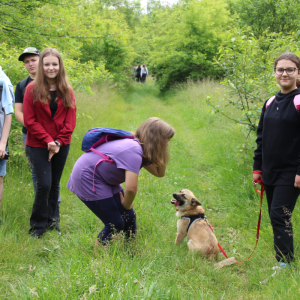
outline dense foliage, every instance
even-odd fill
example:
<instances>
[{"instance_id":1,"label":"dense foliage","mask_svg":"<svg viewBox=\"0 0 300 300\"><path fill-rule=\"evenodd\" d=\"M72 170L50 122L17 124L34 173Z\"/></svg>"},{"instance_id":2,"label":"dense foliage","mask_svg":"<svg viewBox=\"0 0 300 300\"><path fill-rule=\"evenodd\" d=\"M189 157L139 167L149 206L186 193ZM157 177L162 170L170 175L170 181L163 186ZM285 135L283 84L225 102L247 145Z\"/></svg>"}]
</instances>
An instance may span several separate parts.
<instances>
[{"instance_id":1,"label":"dense foliage","mask_svg":"<svg viewBox=\"0 0 300 300\"><path fill-rule=\"evenodd\" d=\"M269 90L274 90L274 85L269 85L270 80L266 82L265 78L272 77L269 72L272 61L278 53L292 48L297 52L296 42L300 31L300 23L297 13L300 8L300 0L181 0L173 5L157 0L148 0L146 9L142 10L139 0L64 0L30 1L16 0L9 1L5 0L0 3L0 31L2 55L0 63L15 83L26 75L22 66L16 59L19 53L27 46L35 46L41 49L49 46L58 48L68 60L68 71L71 82L80 89L89 91L92 83L96 81L113 81L122 87L130 78L132 65L147 64L150 74L154 76L161 91L165 91L178 83L206 78L225 79L224 83L232 88L233 77L241 83L247 81L247 86L243 85L242 90L256 90L257 95L249 97L256 103L261 94ZM259 74L263 77L263 81L256 80ZM255 122L255 118L249 124L252 129ZM249 117L249 111L245 112Z\"/></svg>"},{"instance_id":2,"label":"dense foliage","mask_svg":"<svg viewBox=\"0 0 300 300\"><path fill-rule=\"evenodd\" d=\"M170 9L163 10L152 18L153 22L148 30L151 30L157 26L156 34L151 42L151 51L149 59L155 76L157 80L161 90L166 90L173 84L177 82L183 82L189 79L202 79L208 77L213 77L218 78L221 74L220 69L213 64L213 60L218 50L219 45L226 39L227 33L230 23L229 13L223 0L218 0L212 1L208 0L198 1L193 0L184 5L177 5Z\"/></svg>"}]
</instances>

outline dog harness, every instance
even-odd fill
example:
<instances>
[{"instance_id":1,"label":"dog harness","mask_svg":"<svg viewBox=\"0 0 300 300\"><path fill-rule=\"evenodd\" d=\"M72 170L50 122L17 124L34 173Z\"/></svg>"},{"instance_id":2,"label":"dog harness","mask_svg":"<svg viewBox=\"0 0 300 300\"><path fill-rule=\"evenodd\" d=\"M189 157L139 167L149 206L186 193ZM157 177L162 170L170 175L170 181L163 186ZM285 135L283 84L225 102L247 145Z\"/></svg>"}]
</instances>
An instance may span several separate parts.
<instances>
[{"instance_id":1,"label":"dog harness","mask_svg":"<svg viewBox=\"0 0 300 300\"><path fill-rule=\"evenodd\" d=\"M205 214L197 214L199 215L194 215L186 217L181 217L181 219L189 219L189 223L187 228L187 232L188 231L192 224L196 222L197 220L201 220L202 219L206 220Z\"/></svg>"}]
</instances>

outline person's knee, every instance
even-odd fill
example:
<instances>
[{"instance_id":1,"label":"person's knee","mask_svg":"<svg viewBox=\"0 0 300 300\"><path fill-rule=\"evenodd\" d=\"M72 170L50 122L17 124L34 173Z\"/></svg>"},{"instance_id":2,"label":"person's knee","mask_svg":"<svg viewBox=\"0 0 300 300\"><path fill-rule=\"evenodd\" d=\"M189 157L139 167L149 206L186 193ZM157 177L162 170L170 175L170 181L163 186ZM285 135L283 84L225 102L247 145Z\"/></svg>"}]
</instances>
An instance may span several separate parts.
<instances>
[{"instance_id":1,"label":"person's knee","mask_svg":"<svg viewBox=\"0 0 300 300\"><path fill-rule=\"evenodd\" d=\"M100 240L110 240L113 234L119 233L120 232L124 230L125 224L124 220L122 219L120 220L114 220L113 222L106 224L102 231L99 233L98 238Z\"/></svg>"},{"instance_id":2,"label":"person's knee","mask_svg":"<svg viewBox=\"0 0 300 300\"><path fill-rule=\"evenodd\" d=\"M50 191L51 187L51 182L50 180L46 181L48 180L39 180L37 184L37 189L39 190L46 191Z\"/></svg>"},{"instance_id":3,"label":"person's knee","mask_svg":"<svg viewBox=\"0 0 300 300\"><path fill-rule=\"evenodd\" d=\"M118 219L114 220L114 222L108 225L112 228L110 229L117 231L115 232L119 232L123 230L124 230L125 223L123 219L123 218Z\"/></svg>"},{"instance_id":4,"label":"person's knee","mask_svg":"<svg viewBox=\"0 0 300 300\"><path fill-rule=\"evenodd\" d=\"M280 208L272 208L270 212L270 218L272 226L285 226L288 219L289 220L291 218L291 214L282 207Z\"/></svg>"}]
</instances>

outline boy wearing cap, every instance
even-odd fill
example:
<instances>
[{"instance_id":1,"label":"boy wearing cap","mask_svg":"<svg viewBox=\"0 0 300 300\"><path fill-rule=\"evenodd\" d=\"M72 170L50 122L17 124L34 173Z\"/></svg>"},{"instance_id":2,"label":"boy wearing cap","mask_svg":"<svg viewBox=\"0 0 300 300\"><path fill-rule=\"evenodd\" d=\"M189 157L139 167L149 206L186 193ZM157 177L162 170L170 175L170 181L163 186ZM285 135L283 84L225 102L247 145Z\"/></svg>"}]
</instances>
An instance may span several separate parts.
<instances>
[{"instance_id":1,"label":"boy wearing cap","mask_svg":"<svg viewBox=\"0 0 300 300\"><path fill-rule=\"evenodd\" d=\"M30 160L28 149L26 149L27 130L24 125L23 110L23 100L26 88L29 83L34 80L37 71L39 59L40 52L37 48L31 47L27 47L24 51L19 57L18 61L22 61L25 67L29 74L29 76L17 84L15 92L15 117L23 127L22 130L23 135L23 139L26 155L28 158L30 165L34 190L36 193L36 186L37 178Z\"/></svg>"},{"instance_id":2,"label":"boy wearing cap","mask_svg":"<svg viewBox=\"0 0 300 300\"><path fill-rule=\"evenodd\" d=\"M27 85L35 79L36 74L38 67L40 51L34 47L29 47L24 50L24 52L19 56L18 60L23 62L24 65L29 74L29 76L17 84L15 92L15 117L23 127L22 129L24 146L25 148L25 152L30 164L30 169L31 169L34 191L36 194L37 182L37 177L30 159L30 147L26 147L27 134L27 130L24 125L23 108L23 100L25 92ZM55 215L57 215L57 219L59 219L59 207L58 207ZM60 194L59 196L58 202L61 203Z\"/></svg>"}]
</instances>

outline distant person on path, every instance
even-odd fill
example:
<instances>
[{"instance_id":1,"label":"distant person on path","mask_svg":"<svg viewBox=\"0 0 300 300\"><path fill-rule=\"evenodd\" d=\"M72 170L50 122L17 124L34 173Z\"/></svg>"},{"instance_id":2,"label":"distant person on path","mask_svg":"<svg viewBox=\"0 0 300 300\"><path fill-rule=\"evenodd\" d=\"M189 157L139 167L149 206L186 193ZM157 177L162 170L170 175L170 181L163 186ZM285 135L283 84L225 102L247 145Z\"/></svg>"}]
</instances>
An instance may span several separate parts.
<instances>
[{"instance_id":1,"label":"distant person on path","mask_svg":"<svg viewBox=\"0 0 300 300\"><path fill-rule=\"evenodd\" d=\"M136 81L139 82L141 81L141 67L139 64L136 69Z\"/></svg>"},{"instance_id":2,"label":"distant person on path","mask_svg":"<svg viewBox=\"0 0 300 300\"><path fill-rule=\"evenodd\" d=\"M76 114L75 99L73 91L67 82L64 65L60 54L55 48L47 48L42 53L39 60L37 72L34 82L30 83L26 89L23 103L24 119L24 123L27 130L27 141L26 145L29 149L30 161L32 162L37 178L37 187L30 223L31 227L29 231L32 237L41 237L46 229L56 229L60 234L59 223L59 217L55 213L57 212L60 183L61 177L70 147L71 138L76 122Z\"/></svg>"},{"instance_id":3,"label":"distant person on path","mask_svg":"<svg viewBox=\"0 0 300 300\"><path fill-rule=\"evenodd\" d=\"M12 118L12 114L14 113L13 107L14 103L14 98L13 87L10 80L2 70L0 65L0 209L1 205L3 196L3 178L6 174L6 161L5 157L7 144L11 125ZM1 219L0 222L1 225Z\"/></svg>"},{"instance_id":4,"label":"distant person on path","mask_svg":"<svg viewBox=\"0 0 300 300\"><path fill-rule=\"evenodd\" d=\"M146 78L148 74L148 70L146 66L144 64L141 69L141 73L140 74L141 78L141 82L144 83L146 82Z\"/></svg>"},{"instance_id":5,"label":"distant person on path","mask_svg":"<svg viewBox=\"0 0 300 300\"><path fill-rule=\"evenodd\" d=\"M253 172L253 180L261 179L264 184L268 205L269 214L274 236L274 247L276 254L276 258L282 268L288 266L294 259L293 232L291 218L298 197L300 193L300 164L299 160L300 148L300 136L299 132L300 124L300 119L299 106L295 107L294 98L300 94L300 82L298 79L300 75L300 61L299 57L292 53L287 52L279 56L274 63L274 72L275 78L280 87L280 91L276 94L275 99L271 102L266 101L263 107L257 131L257 147L255 151Z\"/></svg>"},{"instance_id":6,"label":"distant person on path","mask_svg":"<svg viewBox=\"0 0 300 300\"><path fill-rule=\"evenodd\" d=\"M136 139L121 139L102 144L94 149L109 156L115 163L102 162L95 168L95 166L99 160L99 155L92 152L86 152L79 158L75 164L67 186L71 191L75 193L84 204L106 225L98 235L98 241L104 245L111 240L113 234L124 231L126 237L134 236L136 231L136 216L132 204L135 198L137 191L139 170L143 167L154 176L159 177L164 177L169 156L168 153L168 145L175 132L173 128L161 119L153 117L147 120L140 125L134 135ZM125 192L120 184L125 182ZM95 193L93 187L93 178L94 180Z\"/></svg>"}]
</instances>

